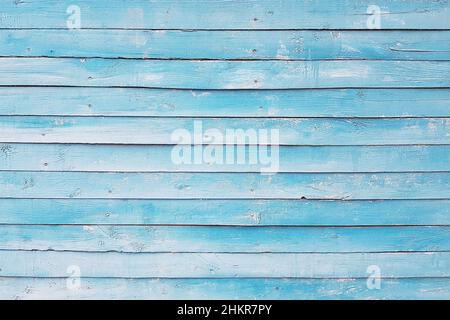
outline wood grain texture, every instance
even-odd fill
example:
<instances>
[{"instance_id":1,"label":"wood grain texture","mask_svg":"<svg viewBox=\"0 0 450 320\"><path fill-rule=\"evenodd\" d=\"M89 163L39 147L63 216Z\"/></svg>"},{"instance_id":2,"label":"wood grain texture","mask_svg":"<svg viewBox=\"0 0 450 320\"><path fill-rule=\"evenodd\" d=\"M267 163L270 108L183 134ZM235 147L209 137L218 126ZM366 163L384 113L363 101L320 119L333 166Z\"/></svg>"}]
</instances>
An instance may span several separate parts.
<instances>
[{"instance_id":1,"label":"wood grain texture","mask_svg":"<svg viewBox=\"0 0 450 320\"><path fill-rule=\"evenodd\" d=\"M368 87L372 88L397 87L403 88L414 87L432 88L437 87L450 87L450 61L367 61L363 60L279 61L248 61L152 60L109 59L31 58L0 58L0 85L5 86L25 85L66 86L133 87L201 89L279 89Z\"/></svg>"},{"instance_id":2,"label":"wood grain texture","mask_svg":"<svg viewBox=\"0 0 450 320\"><path fill-rule=\"evenodd\" d=\"M216 145L229 144L243 144L243 142L221 139L214 132L219 132L224 138L228 130L240 130L254 132L258 141L250 141L251 144L265 144L262 135L264 128L268 134L266 144L277 144L277 141L271 141L271 128L279 131L279 144L284 145L373 145L424 144L450 144L450 118L392 119L297 119L285 118L269 119L241 118L237 119L229 118L146 118L126 117L122 118L112 117L66 117L0 116L0 142L5 143L25 142L30 143L66 143L109 144L177 144L181 145L202 144ZM181 133L185 134L183 139L178 138Z\"/></svg>"},{"instance_id":3,"label":"wood grain texture","mask_svg":"<svg viewBox=\"0 0 450 320\"><path fill-rule=\"evenodd\" d=\"M59 225L119 225L123 224L134 225L207 225L293 226L300 225L306 226L403 225L450 225L450 200L393 200L371 201L328 201L288 200L176 200L128 200L112 199L108 200L86 199L0 199L0 224L34 224Z\"/></svg>"},{"instance_id":4,"label":"wood grain texture","mask_svg":"<svg viewBox=\"0 0 450 320\"><path fill-rule=\"evenodd\" d=\"M98 145L72 144L34 144L21 143L17 144L0 144L0 171L61 171L118 172L260 172L262 165L246 163L187 163L175 164L171 159L171 154L174 146L166 145ZM279 150L279 172L417 172L450 171L450 146L445 145L434 146L281 146ZM260 148L250 148L246 146L238 146L235 150L236 154L242 154L248 159L259 156ZM206 152L207 146L202 146L202 153Z\"/></svg>"},{"instance_id":5,"label":"wood grain texture","mask_svg":"<svg viewBox=\"0 0 450 320\"><path fill-rule=\"evenodd\" d=\"M426 60L450 60L450 32L416 31L239 31L154 31L132 30L106 30L102 29L90 30L12 30L2 29L0 33L0 56L41 57L89 57L151 59L270 59L284 60L339 59Z\"/></svg>"},{"instance_id":6,"label":"wood grain texture","mask_svg":"<svg viewBox=\"0 0 450 320\"><path fill-rule=\"evenodd\" d=\"M334 299L338 300L361 299L367 300L380 299L450 299L450 280L446 278L423 278L381 279L381 290L371 290L367 288L366 279L218 279L154 279L128 279L106 278L82 278L80 288L73 290L67 289L67 279L55 278L10 278L2 277L0 281L0 298L5 299L23 300L36 299L112 299L116 300L157 299L176 299L189 300L201 299L205 300L222 299L268 299L299 300Z\"/></svg>"},{"instance_id":7,"label":"wood grain texture","mask_svg":"<svg viewBox=\"0 0 450 320\"><path fill-rule=\"evenodd\" d=\"M120 253L29 251L0 251L0 276L5 277L68 277L68 266L79 266L82 277L133 278L147 278L152 277L161 278L262 278L362 278L367 279L367 268L375 264L379 267L384 278L439 277L449 278L450 274L450 252L388 253L240 253Z\"/></svg>"},{"instance_id":8,"label":"wood grain texture","mask_svg":"<svg viewBox=\"0 0 450 320\"><path fill-rule=\"evenodd\" d=\"M449 1L401 0L362 1L288 0L165 0L69 1L3 1L0 10L0 298L13 299L137 299L351 299L444 299L450 297L450 7ZM212 141L210 129L237 129L248 130L279 129L279 174L261 175L264 164L224 164L203 159L200 164L175 164L171 156L175 144L196 145L193 152L203 153L211 143L217 148L223 141ZM380 291L367 289L368 266L379 266L382 278ZM81 287L75 291L66 289L70 266L80 267ZM81 29L69 31L70 5L80 6ZM380 8L380 30L369 30L371 4ZM179 128L204 139L181 141L170 136ZM242 151L247 160L259 150L240 143L233 152Z\"/></svg>"},{"instance_id":9,"label":"wood grain texture","mask_svg":"<svg viewBox=\"0 0 450 320\"><path fill-rule=\"evenodd\" d=\"M149 252L169 252L173 253L184 252L231 252L235 253L296 252L302 253L309 252L325 253L352 252L367 252L450 251L449 227L351 227L340 228L334 227L242 227L202 226L97 226L93 225L75 226L49 226L33 225L21 226L9 225L0 227L0 250L18 250L108 252L132 252L136 253Z\"/></svg>"},{"instance_id":10,"label":"wood grain texture","mask_svg":"<svg viewBox=\"0 0 450 320\"><path fill-rule=\"evenodd\" d=\"M172 29L367 29L368 8L372 3L365 1L346 0L335 3L325 0L304 1L288 0L276 1L264 0L260 1L240 0L231 2L226 0L200 1L159 0L153 1L137 0L132 2L100 0L94 2L87 0L80 0L75 3L80 7L82 17L81 28L125 28ZM450 29L448 18L449 5L447 1L402 0L379 0L376 4L381 10L381 29ZM29 0L25 2L6 2L2 8L1 28L67 28L67 8L74 3L69 0L55 2L47 0ZM104 8L108 8L107 15Z\"/></svg>"},{"instance_id":11,"label":"wood grain texture","mask_svg":"<svg viewBox=\"0 0 450 320\"><path fill-rule=\"evenodd\" d=\"M5 171L0 173L0 184L3 198L60 198L155 199L227 199L231 198L272 199L430 199L450 199L450 172L426 173L319 174L306 174L280 173L273 175L262 175L258 173L96 173L74 172L23 172Z\"/></svg>"},{"instance_id":12,"label":"wood grain texture","mask_svg":"<svg viewBox=\"0 0 450 320\"><path fill-rule=\"evenodd\" d=\"M188 116L215 117L450 117L450 89L332 89L310 90L239 90L235 91L195 90L171 90L124 88L79 88L61 87L55 88L37 87L0 87L0 115L51 115L80 116L131 116L184 117Z\"/></svg>"}]
</instances>

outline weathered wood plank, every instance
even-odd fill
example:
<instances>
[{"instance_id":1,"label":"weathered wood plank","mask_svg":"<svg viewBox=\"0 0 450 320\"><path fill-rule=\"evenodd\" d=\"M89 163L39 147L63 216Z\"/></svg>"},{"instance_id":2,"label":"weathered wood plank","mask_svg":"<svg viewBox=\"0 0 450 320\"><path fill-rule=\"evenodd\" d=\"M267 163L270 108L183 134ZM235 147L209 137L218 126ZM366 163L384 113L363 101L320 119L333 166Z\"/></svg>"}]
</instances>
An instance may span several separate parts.
<instances>
[{"instance_id":1,"label":"weathered wood plank","mask_svg":"<svg viewBox=\"0 0 450 320\"><path fill-rule=\"evenodd\" d=\"M363 60L279 61L224 61L158 60L47 58L0 58L0 85L6 86L23 85L72 86L99 86L176 88L193 89L275 89L369 87L373 88L396 87L406 88L411 87L433 88L438 87L450 87L450 61L369 61Z\"/></svg>"},{"instance_id":2,"label":"weathered wood plank","mask_svg":"<svg viewBox=\"0 0 450 320\"><path fill-rule=\"evenodd\" d=\"M236 130L243 129L242 133L254 133L257 141L250 141L251 144L277 144L270 129L276 129L279 133L279 145L348 145L423 144L450 144L450 118L390 119L300 119L280 118L274 119L242 118L238 119L232 118L147 118L125 117L68 117L0 116L0 142L7 143L21 142L34 143L70 143L143 144L209 144L220 145L224 143L233 145L239 142L234 139L226 140L227 130ZM261 130L266 130L267 136ZM183 132L183 139L179 138Z\"/></svg>"},{"instance_id":3,"label":"weathered wood plank","mask_svg":"<svg viewBox=\"0 0 450 320\"><path fill-rule=\"evenodd\" d=\"M425 278L381 279L381 289L368 289L366 279L210 279L206 281L202 279L131 279L97 278L81 278L80 287L72 290L68 289L67 283L72 283L71 279L51 278L0 278L0 298L10 300L47 299L55 300L62 299L124 299L128 300L145 299L180 299L184 300L197 299L207 300L220 299L274 299L290 300L299 299L304 300L315 299L406 299L450 299L450 280L446 278Z\"/></svg>"},{"instance_id":4,"label":"weathered wood plank","mask_svg":"<svg viewBox=\"0 0 450 320\"><path fill-rule=\"evenodd\" d=\"M276 1L264 0L260 1L242 0L230 2L225 0L197 1L158 0L154 1L137 0L132 2L100 0L94 2L87 0L80 0L75 3L80 9L82 28L134 28L167 29L322 29L367 29L368 9L372 2L349 0L334 3L324 0L304 1L288 0ZM380 8L381 29L450 29L450 24L448 20L449 4L445 1L410 0L406 1L379 0L375 3ZM67 0L57 2L46 0L29 0L27 1L10 1L2 4L1 28L66 28L69 16L66 12L69 6L74 5L73 1Z\"/></svg>"},{"instance_id":5,"label":"weathered wood plank","mask_svg":"<svg viewBox=\"0 0 450 320\"><path fill-rule=\"evenodd\" d=\"M0 199L0 224L79 224L84 225L107 224L153 225L157 224L176 225L188 224L193 225L246 225L257 226L288 225L320 226L329 225L340 226L363 225L450 225L450 200L393 200L371 201L319 201L297 200L136 200L54 199Z\"/></svg>"},{"instance_id":6,"label":"weathered wood plank","mask_svg":"<svg viewBox=\"0 0 450 320\"><path fill-rule=\"evenodd\" d=\"M87 225L83 226L1 225L0 230L0 250L41 250L100 252L131 252L135 253L150 252L228 252L239 253L292 252L297 253L313 252L317 253L338 252L367 252L450 251L450 227L347 227L245 227L197 226L103 226Z\"/></svg>"},{"instance_id":7,"label":"weathered wood plank","mask_svg":"<svg viewBox=\"0 0 450 320\"><path fill-rule=\"evenodd\" d=\"M51 251L42 252L33 251L0 251L0 277L67 277L69 266L78 266L83 277L140 278L156 277L173 278L240 278L256 277L273 278L287 277L300 278L368 278L367 270L369 266L375 265L379 267L382 277L389 278L430 277L450 277L450 252L396 253L276 253L257 253L253 254L221 253L130 253L57 252Z\"/></svg>"},{"instance_id":8,"label":"weathered wood plank","mask_svg":"<svg viewBox=\"0 0 450 320\"><path fill-rule=\"evenodd\" d=\"M373 59L396 60L450 60L450 32L446 31L330 31L172 31L116 30L13 30L2 29L0 33L0 56L49 57L99 57L110 58L205 59L279 59L283 60L296 59Z\"/></svg>"},{"instance_id":9,"label":"weathered wood plank","mask_svg":"<svg viewBox=\"0 0 450 320\"><path fill-rule=\"evenodd\" d=\"M97 198L120 199L126 198L135 199L193 199L227 199L231 198L274 199L450 199L450 172L424 173L323 174L306 174L280 173L273 175L262 175L258 173L97 173L75 172L15 172L5 171L0 173L0 181L1 197L6 198Z\"/></svg>"},{"instance_id":10,"label":"weathered wood plank","mask_svg":"<svg viewBox=\"0 0 450 320\"><path fill-rule=\"evenodd\" d=\"M91 116L159 116L246 117L450 117L450 89L334 89L312 90L263 90L211 91L169 90L126 88L78 88L62 87L56 88L36 87L0 87L0 115L70 115Z\"/></svg>"},{"instance_id":11,"label":"weathered wood plank","mask_svg":"<svg viewBox=\"0 0 450 320\"><path fill-rule=\"evenodd\" d=\"M246 163L241 164L231 163L176 164L170 160L173 146L167 145L93 145L71 144L0 144L0 170L23 171L49 171L150 172L261 172L261 165ZM319 147L303 146L280 146L279 151L279 167L278 172L411 172L450 171L450 146L323 146ZM240 154L244 154L246 159L258 157L259 147L254 149L244 146L237 146L235 151ZM202 146L203 153L207 146Z\"/></svg>"},{"instance_id":12,"label":"weathered wood plank","mask_svg":"<svg viewBox=\"0 0 450 320\"><path fill-rule=\"evenodd\" d=\"M0 44L0 142L0 182L0 297L74 297L64 288L69 265L79 266L84 277L77 297L144 298L178 297L199 298L277 298L299 296L306 298L354 297L369 298L441 298L450 296L450 254L449 250L450 188L449 155L450 135L449 109L450 66L449 54L450 4L446 1L380 1L382 29L436 29L432 31L346 31L337 29L367 29L369 2L349 0L334 4L327 1L262 0L160 1L79 1L82 29L67 31L69 1L28 0L3 3L0 17ZM204 129L280 129L282 146L280 172L299 172L263 176L255 166L176 166L170 161L171 133L179 128L192 129L195 117L215 117L203 121ZM382 290L367 290L366 281L370 264L381 267ZM136 29L228 29L189 32ZM394 199L373 201L340 201L344 199ZM288 117L328 117L324 119L292 119ZM312 201L305 199L334 199L339 201ZM373 119L380 117L401 117L407 119ZM264 89L321 89L319 90L268 90ZM161 171L213 171L193 173ZM199 90L162 90L166 88ZM435 226L404 226L430 224ZM297 226L281 228L274 225Z\"/></svg>"}]
</instances>

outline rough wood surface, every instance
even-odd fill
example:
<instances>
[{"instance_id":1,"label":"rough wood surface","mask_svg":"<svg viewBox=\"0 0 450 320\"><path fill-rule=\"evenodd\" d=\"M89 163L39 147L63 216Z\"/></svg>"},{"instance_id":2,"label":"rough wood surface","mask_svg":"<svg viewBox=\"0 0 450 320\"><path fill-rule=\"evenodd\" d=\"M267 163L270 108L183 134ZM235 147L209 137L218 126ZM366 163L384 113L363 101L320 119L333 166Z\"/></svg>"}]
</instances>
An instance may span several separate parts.
<instances>
[{"instance_id":1,"label":"rough wood surface","mask_svg":"<svg viewBox=\"0 0 450 320\"><path fill-rule=\"evenodd\" d=\"M450 87L450 61L420 61L338 60L292 61L216 61L194 60L147 60L80 58L10 58L0 58L0 85L5 86L25 85L30 86L73 86L126 87L200 89L291 89L314 88L344 88L348 87L369 88L404 88L419 87L423 88Z\"/></svg>"},{"instance_id":2,"label":"rough wood surface","mask_svg":"<svg viewBox=\"0 0 450 320\"><path fill-rule=\"evenodd\" d=\"M286 300L295 299L305 300L320 299L450 299L450 280L446 278L422 278L382 279L381 290L371 290L367 288L367 279L361 279L242 279L225 278L221 279L185 279L128 279L106 278L82 278L79 289L71 290L67 288L67 279L53 278L19 278L9 277L0 279L0 298L5 299L119 299L133 300L138 299L232 299L246 299L250 297L254 299L282 299Z\"/></svg>"},{"instance_id":3,"label":"rough wood surface","mask_svg":"<svg viewBox=\"0 0 450 320\"><path fill-rule=\"evenodd\" d=\"M450 277L450 252L390 253L150 253L80 252L0 251L0 277L57 277L67 278L70 274L67 267L78 266L83 277L142 278L205 278L205 282L209 278L361 278L368 278L367 270L369 266L378 265L384 278L407 278L416 277L446 278Z\"/></svg>"},{"instance_id":4,"label":"rough wood surface","mask_svg":"<svg viewBox=\"0 0 450 320\"><path fill-rule=\"evenodd\" d=\"M237 299L449 299L450 293L450 3L444 0L380 0L375 3L357 0L332 1L320 0L116 0L77 1L19 0L0 2L0 298L9 299ZM261 175L261 164L214 162L176 164L171 157L175 143L171 135L179 128L204 139L181 142L183 148L193 145L202 154L223 142L211 141L207 129L280 130L279 165L277 174ZM235 147L249 159L262 149L260 140ZM371 291L366 283L372 267L379 268L382 288ZM69 290L74 268L80 270L80 288ZM69 29L75 8L80 10L80 29ZM194 125L201 123L203 131L194 133ZM369 24L379 18L379 26Z\"/></svg>"},{"instance_id":5,"label":"rough wood surface","mask_svg":"<svg viewBox=\"0 0 450 320\"><path fill-rule=\"evenodd\" d=\"M87 199L92 198L119 199L281 199L325 199L334 200L369 199L450 199L450 172L422 173L383 173L319 174L307 173L303 174L283 173L272 175L262 175L258 173L102 173L80 172L34 172L2 171L0 175L0 185L4 198L74 198Z\"/></svg>"},{"instance_id":6,"label":"rough wood surface","mask_svg":"<svg viewBox=\"0 0 450 320\"><path fill-rule=\"evenodd\" d=\"M300 1L294 0L283 0L279 1L265 0L260 1L246 0L231 1L225 0L201 0L195 1L161 0L148 1L144 0L120 1L98 0L94 2L87 0L78 0L75 4L79 6L82 17L82 28L114 28L127 29L131 28L162 29L327 29L367 29L368 9L373 3L366 1L349 0L334 2L327 0ZM385 29L450 29L450 23L448 17L449 5L447 1L407 0L379 0L375 2L379 8L382 19L381 27ZM67 8L75 2L66 0L56 2L48 0L28 0L26 1L9 1L2 5L2 18L0 22L0 28L67 28Z\"/></svg>"},{"instance_id":7,"label":"rough wood surface","mask_svg":"<svg viewBox=\"0 0 450 320\"><path fill-rule=\"evenodd\" d=\"M234 91L188 90L171 90L128 88L102 88L38 87L0 87L0 115L53 115L76 116L130 116L183 117L195 116L204 117L268 117L272 118L283 117L375 117L379 118L390 117L450 117L450 89L352 89L288 90L240 90Z\"/></svg>"},{"instance_id":8,"label":"rough wood surface","mask_svg":"<svg viewBox=\"0 0 450 320\"><path fill-rule=\"evenodd\" d=\"M0 56L47 57L88 57L152 59L268 59L284 60L337 59L373 59L396 60L448 60L450 56L450 32L394 31L377 32L365 31L163 31L83 29L79 30L10 30L2 29L0 33Z\"/></svg>"}]
</instances>

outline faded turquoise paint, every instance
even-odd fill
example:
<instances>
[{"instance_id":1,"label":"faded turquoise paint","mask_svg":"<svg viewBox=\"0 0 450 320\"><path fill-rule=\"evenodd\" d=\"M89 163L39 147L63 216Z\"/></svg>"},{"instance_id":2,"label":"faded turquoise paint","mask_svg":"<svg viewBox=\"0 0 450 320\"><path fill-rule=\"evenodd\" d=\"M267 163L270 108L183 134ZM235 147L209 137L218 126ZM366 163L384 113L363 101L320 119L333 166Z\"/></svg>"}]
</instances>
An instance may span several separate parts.
<instances>
[{"instance_id":1,"label":"faded turquoise paint","mask_svg":"<svg viewBox=\"0 0 450 320\"><path fill-rule=\"evenodd\" d=\"M245 163L180 164L176 164L171 161L172 145L98 145L76 144L45 144L9 143L0 145L3 154L0 158L0 170L41 171L69 171L112 172L116 171L127 172L260 172L260 165ZM414 172L450 171L450 146L446 145L394 146L381 146L279 146L279 153L280 162L278 172L306 173L321 172ZM235 147L236 153L243 153L247 159L251 156L256 157L260 151L258 145L253 149L243 145ZM203 153L208 146L202 146Z\"/></svg>"},{"instance_id":2,"label":"faded turquoise paint","mask_svg":"<svg viewBox=\"0 0 450 320\"><path fill-rule=\"evenodd\" d=\"M75 198L90 199L95 198L118 199L128 198L133 199L175 199L179 198L188 199L315 199L345 200L412 199L450 199L450 172L402 173L279 173L272 175L263 175L259 173L170 173L72 172L62 172L2 171L0 175L0 184L5 198Z\"/></svg>"},{"instance_id":3,"label":"faded turquoise paint","mask_svg":"<svg viewBox=\"0 0 450 320\"><path fill-rule=\"evenodd\" d=\"M25 85L34 86L86 86L109 87L166 88L228 90L251 89L290 89L358 87L373 88L403 88L418 87L423 88L450 87L450 61L407 61L351 60L277 61L257 60L246 61L200 60L155 60L127 59L123 60L91 58L84 59L74 58L9 58L0 58L0 85L7 86Z\"/></svg>"},{"instance_id":4,"label":"faded turquoise paint","mask_svg":"<svg viewBox=\"0 0 450 320\"><path fill-rule=\"evenodd\" d=\"M178 118L130 117L88 117L0 116L0 124L2 128L0 135L0 143L28 142L39 143L96 143L119 144L173 144L177 142L172 137L172 133L177 129L184 129L190 132L202 135L209 129L217 129L225 135L226 129L261 130L269 128L275 128L279 130L279 144L284 145L355 145L450 144L450 118L409 118L379 119L329 118L323 119L309 118L305 119L291 118L265 118L261 119L238 118L210 118L206 119L183 117ZM198 143L191 138L190 142L186 140L180 141L180 144ZM223 144L220 140L214 144Z\"/></svg>"},{"instance_id":5,"label":"faded turquoise paint","mask_svg":"<svg viewBox=\"0 0 450 320\"><path fill-rule=\"evenodd\" d=\"M292 200L192 200L180 199L176 201L170 200L133 200L111 199L106 200L92 199L0 199L0 223L5 224L72 224L90 225L94 224L109 225L219 225L284 226L319 226L409 225L450 225L450 200L378 200L374 201Z\"/></svg>"},{"instance_id":6,"label":"faded turquoise paint","mask_svg":"<svg viewBox=\"0 0 450 320\"><path fill-rule=\"evenodd\" d=\"M426 251L450 251L450 226L440 227L372 227L368 228L352 227L294 227L288 228L220 226L209 227L203 226L89 226L9 226L0 226L0 250L43 250L111 252L146 252L150 253L161 252L230 252L234 253L295 252L303 253L308 252L324 253L329 252L353 252ZM25 243L20 239L29 239Z\"/></svg>"},{"instance_id":7,"label":"faded turquoise paint","mask_svg":"<svg viewBox=\"0 0 450 320\"><path fill-rule=\"evenodd\" d=\"M382 290L371 290L367 288L367 279L306 279L302 278L292 279L258 279L240 278L210 279L206 281L202 279L131 279L105 278L84 278L80 289L70 291L66 290L66 279L54 278L0 278L0 297L7 299L39 299L44 296L50 299L176 299L182 297L186 299L246 299L250 297L257 299L382 299L450 299L450 280L446 278L415 278L383 279ZM30 286L33 290L29 290Z\"/></svg>"},{"instance_id":8,"label":"faded turquoise paint","mask_svg":"<svg viewBox=\"0 0 450 320\"><path fill-rule=\"evenodd\" d=\"M450 89L329 89L311 90L238 90L234 91L188 90L172 90L129 88L74 88L65 87L51 88L39 87L41 88L0 87L0 115L38 115L103 116L143 116L166 117L188 116L217 117L375 117L450 117Z\"/></svg>"},{"instance_id":9,"label":"faded turquoise paint","mask_svg":"<svg viewBox=\"0 0 450 320\"><path fill-rule=\"evenodd\" d=\"M131 299L199 299L230 298L253 299L441 299L450 297L450 5L448 1L402 0L377 0L381 13L381 30L367 30L368 1L236 0L76 1L81 10L81 30L67 30L67 8L73 1L28 0L0 2L0 298ZM261 176L259 164L174 164L170 159L174 142L170 134L181 127L192 132L194 121L202 121L203 129L280 129L280 173ZM67 290L65 279L69 265L79 265L83 277L79 290ZM367 266L378 265L383 279L380 291L366 287ZM238 146L248 156L258 151Z\"/></svg>"},{"instance_id":10,"label":"faded turquoise paint","mask_svg":"<svg viewBox=\"0 0 450 320\"><path fill-rule=\"evenodd\" d=\"M372 59L395 60L450 60L450 32L396 31L290 31L166 31L120 30L75 30L71 32L64 30L6 30L0 30L0 56L9 56L38 57L42 56L55 57L153 58L202 59L259 59L303 60L320 59Z\"/></svg>"},{"instance_id":11,"label":"faded turquoise paint","mask_svg":"<svg viewBox=\"0 0 450 320\"><path fill-rule=\"evenodd\" d=\"M83 28L135 28L158 29L320 29L367 29L367 11L370 1L348 0L333 2L326 0L283 0L279 1L265 0L238 0L231 2L227 0L192 0L188 1L172 0L119 0L112 3L108 0L78 0L76 3L83 13ZM448 18L450 5L447 1L409 0L378 0L377 4L383 13L391 13L383 15L383 29L450 29L450 22ZM8 1L2 4L3 17L0 28L67 28L67 8L75 3L70 0L53 1L49 0L29 0L25 1Z\"/></svg>"},{"instance_id":12,"label":"faded turquoise paint","mask_svg":"<svg viewBox=\"0 0 450 320\"><path fill-rule=\"evenodd\" d=\"M80 252L29 251L5 250L0 252L0 274L4 277L14 277L21 276L42 278L53 277L66 277L68 263L79 266L84 272L85 277L142 278L231 278L235 277L252 278L367 278L367 267L371 265L378 265L386 278L394 278L427 277L432 278L443 277L450 278L450 252L428 252L338 253L200 253L182 253L178 252L166 253L154 253Z\"/></svg>"}]
</instances>

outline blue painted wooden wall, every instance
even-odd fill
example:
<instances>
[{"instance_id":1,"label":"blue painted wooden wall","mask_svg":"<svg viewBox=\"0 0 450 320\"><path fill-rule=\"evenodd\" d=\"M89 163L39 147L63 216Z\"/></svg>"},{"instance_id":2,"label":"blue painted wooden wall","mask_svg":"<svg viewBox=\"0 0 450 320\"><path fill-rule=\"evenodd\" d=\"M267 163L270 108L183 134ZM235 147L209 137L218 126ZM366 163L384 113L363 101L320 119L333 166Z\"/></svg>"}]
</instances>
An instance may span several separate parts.
<instances>
[{"instance_id":1,"label":"blue painted wooden wall","mask_svg":"<svg viewBox=\"0 0 450 320\"><path fill-rule=\"evenodd\" d=\"M450 298L450 3L446 1L404 0L348 1L307 0L153 0L0 0L0 299L56 298L162 299L166 298L323 299L359 299ZM182 128L190 130L197 119L206 128L280 129L280 173L263 176L253 164L176 165L171 160L173 130ZM368 29L372 18L379 18L379 28ZM72 28L79 8L80 25ZM373 5L381 10L374 16Z\"/></svg>"}]
</instances>

